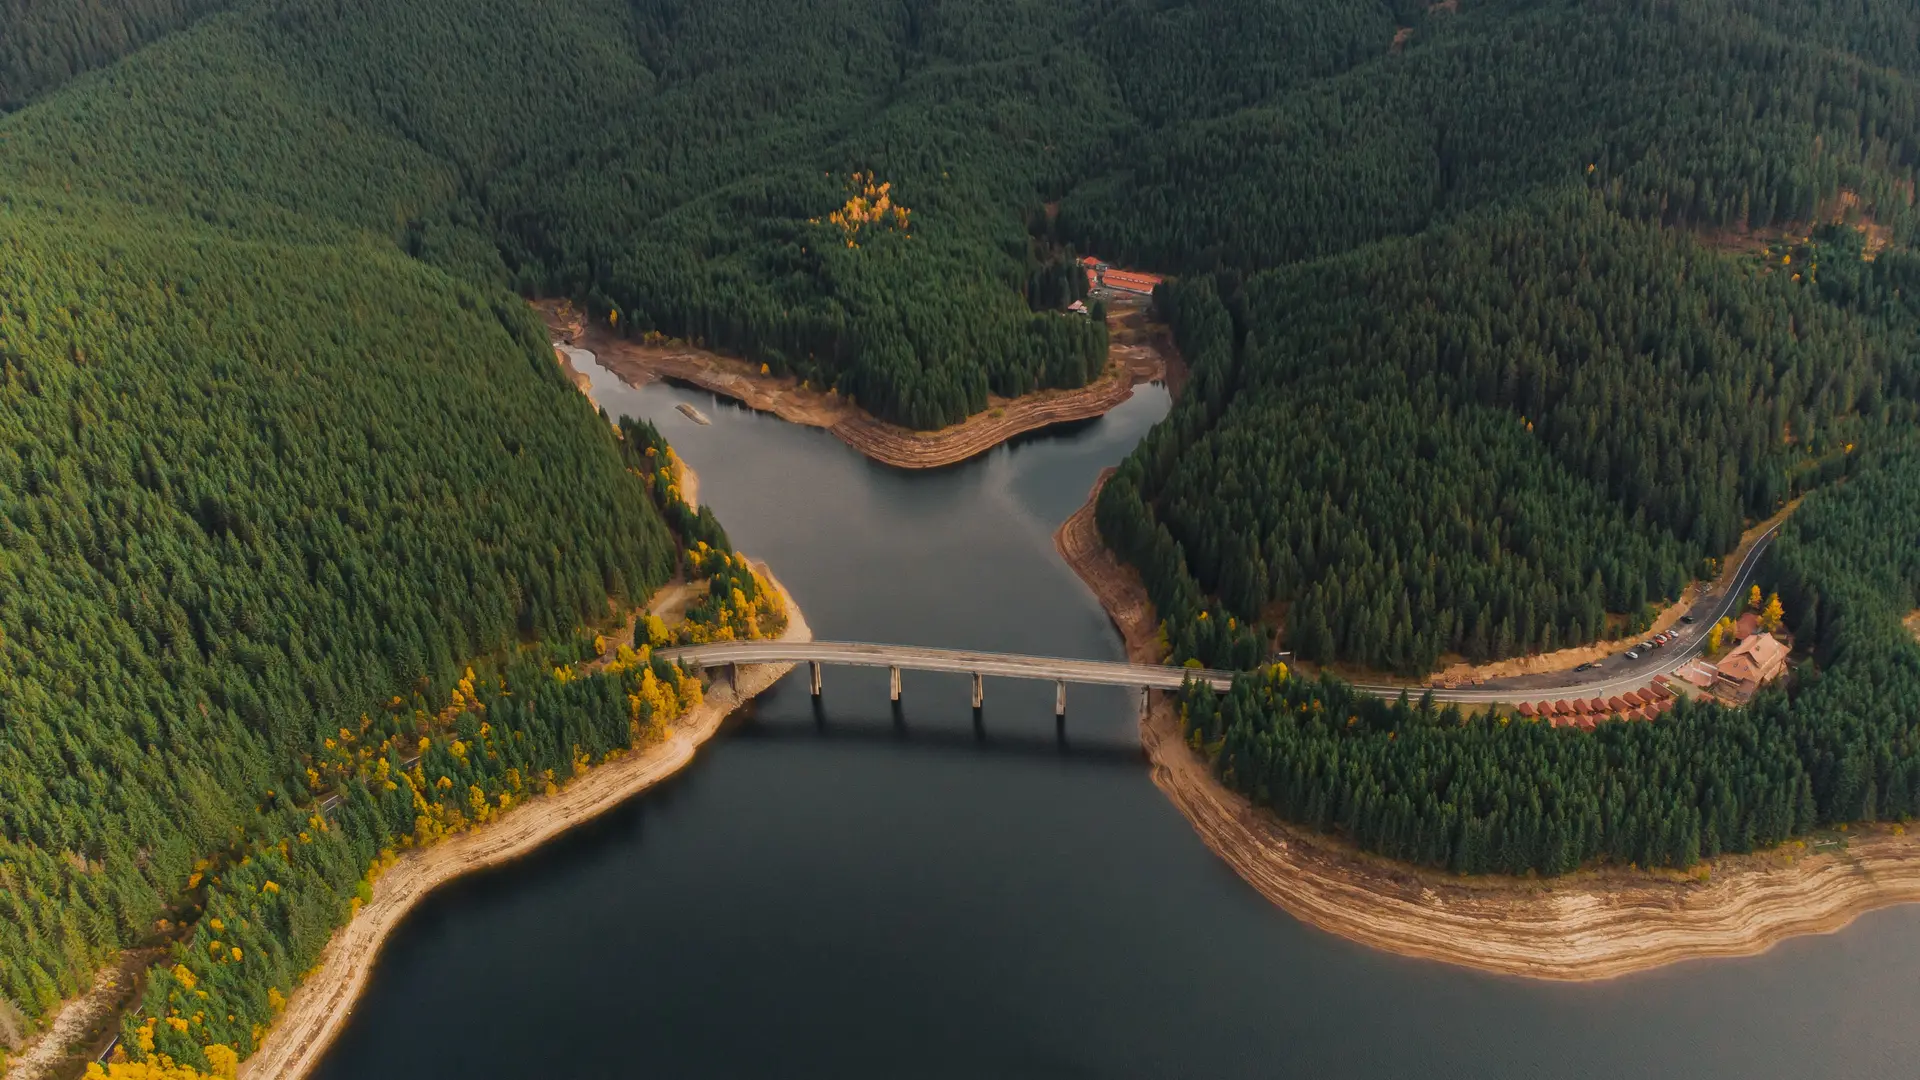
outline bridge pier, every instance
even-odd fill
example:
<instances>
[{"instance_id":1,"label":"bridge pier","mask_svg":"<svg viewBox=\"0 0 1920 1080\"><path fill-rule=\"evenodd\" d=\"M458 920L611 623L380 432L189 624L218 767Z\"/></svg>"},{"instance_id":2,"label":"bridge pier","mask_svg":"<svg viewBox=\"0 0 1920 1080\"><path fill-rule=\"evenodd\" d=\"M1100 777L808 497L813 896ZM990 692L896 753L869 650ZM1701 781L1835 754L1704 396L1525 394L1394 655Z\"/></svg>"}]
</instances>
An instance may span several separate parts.
<instances>
[{"instance_id":1,"label":"bridge pier","mask_svg":"<svg viewBox=\"0 0 1920 1080\"><path fill-rule=\"evenodd\" d=\"M972 706L975 710L982 708L984 696L983 687L983 676L976 671L972 677Z\"/></svg>"},{"instance_id":2,"label":"bridge pier","mask_svg":"<svg viewBox=\"0 0 1920 1080\"><path fill-rule=\"evenodd\" d=\"M820 698L822 691L822 679L821 666L818 661L810 661L810 685L811 695L815 698Z\"/></svg>"},{"instance_id":3,"label":"bridge pier","mask_svg":"<svg viewBox=\"0 0 1920 1080\"><path fill-rule=\"evenodd\" d=\"M738 696L741 684L739 663L734 662L728 664L728 673L730 686L737 697Z\"/></svg>"},{"instance_id":4,"label":"bridge pier","mask_svg":"<svg viewBox=\"0 0 1920 1080\"><path fill-rule=\"evenodd\" d=\"M1151 705L1151 688L1143 686L1140 690L1140 717L1143 719L1149 714Z\"/></svg>"},{"instance_id":5,"label":"bridge pier","mask_svg":"<svg viewBox=\"0 0 1920 1080\"><path fill-rule=\"evenodd\" d=\"M901 685L900 668L892 665L889 669L890 675L890 701L897 703L901 698Z\"/></svg>"},{"instance_id":6,"label":"bridge pier","mask_svg":"<svg viewBox=\"0 0 1920 1080\"><path fill-rule=\"evenodd\" d=\"M1056 680L1056 718L1064 718L1066 711L1066 684L1065 679Z\"/></svg>"}]
</instances>

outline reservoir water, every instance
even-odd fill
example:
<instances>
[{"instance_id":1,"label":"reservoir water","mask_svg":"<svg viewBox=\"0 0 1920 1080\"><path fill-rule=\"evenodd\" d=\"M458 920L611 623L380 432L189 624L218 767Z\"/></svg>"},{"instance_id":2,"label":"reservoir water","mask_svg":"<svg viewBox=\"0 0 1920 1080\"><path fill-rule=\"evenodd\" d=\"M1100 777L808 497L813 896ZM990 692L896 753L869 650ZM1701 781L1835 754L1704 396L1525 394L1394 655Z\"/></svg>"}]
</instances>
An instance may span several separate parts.
<instances>
[{"instance_id":1,"label":"reservoir water","mask_svg":"<svg viewBox=\"0 0 1920 1080\"><path fill-rule=\"evenodd\" d=\"M1758 958L1692 963L1608 982L1565 986L1492 976L1382 954L1295 923L1219 863L1152 784L1137 743L1131 694L1071 687L1064 733L1053 722L1053 685L990 680L977 727L964 678L906 673L901 713L889 709L884 673L828 668L818 713L798 671L765 695L679 777L528 858L441 889L394 936L348 1028L316 1074L322 1078L827 1077L1093 1077L1594 1078L1913 1077L1920 1069L1920 906L1877 912L1836 935L1792 940ZM652 419L700 474L701 490L741 550L768 560L803 608L816 636L1122 659L1118 634L1051 545L1051 531L1081 504L1099 468L1116 463L1168 406L1152 387L1098 422L1028 440L951 469L916 475L868 463L833 438L673 386L628 387L589 362L595 396L608 410ZM692 402L712 423L700 427L674 407Z\"/></svg>"}]
</instances>

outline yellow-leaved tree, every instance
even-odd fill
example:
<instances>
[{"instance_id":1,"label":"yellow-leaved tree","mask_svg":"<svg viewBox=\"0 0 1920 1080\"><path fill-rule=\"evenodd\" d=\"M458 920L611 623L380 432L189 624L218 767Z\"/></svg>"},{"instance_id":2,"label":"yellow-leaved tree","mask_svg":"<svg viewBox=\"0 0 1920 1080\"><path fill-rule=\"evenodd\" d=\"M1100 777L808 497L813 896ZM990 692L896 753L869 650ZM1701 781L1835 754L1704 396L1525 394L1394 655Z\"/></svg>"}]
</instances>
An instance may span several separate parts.
<instances>
[{"instance_id":1,"label":"yellow-leaved tree","mask_svg":"<svg viewBox=\"0 0 1920 1080\"><path fill-rule=\"evenodd\" d=\"M1779 630L1784 620L1784 610L1777 592L1769 594L1760 617L1760 626L1766 631L1771 632Z\"/></svg>"}]
</instances>

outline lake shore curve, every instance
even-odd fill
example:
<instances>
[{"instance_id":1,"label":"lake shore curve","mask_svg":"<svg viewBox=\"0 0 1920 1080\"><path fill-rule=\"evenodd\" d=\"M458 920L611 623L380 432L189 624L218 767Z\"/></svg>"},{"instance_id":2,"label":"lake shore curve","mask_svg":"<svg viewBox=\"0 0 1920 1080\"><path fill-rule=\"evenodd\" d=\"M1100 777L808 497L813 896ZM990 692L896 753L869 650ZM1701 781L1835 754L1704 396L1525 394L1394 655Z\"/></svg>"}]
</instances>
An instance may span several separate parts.
<instances>
[{"instance_id":1,"label":"lake shore curve","mask_svg":"<svg viewBox=\"0 0 1920 1080\"><path fill-rule=\"evenodd\" d=\"M528 800L492 821L427 848L410 850L378 879L371 899L352 921L334 932L315 971L301 982L258 1050L240 1064L240 1080L297 1080L312 1071L350 1019L354 1005L369 981L384 944L411 911L437 888L460 877L516 859L569 830L606 813L686 767L739 706L770 687L793 668L792 664L742 665L737 688L718 682L709 688L701 704L677 719L667 738L590 769L559 792ZM781 593L789 619L781 640L810 641L813 634L794 598L764 564L756 561L755 569Z\"/></svg>"},{"instance_id":2,"label":"lake shore curve","mask_svg":"<svg viewBox=\"0 0 1920 1080\"><path fill-rule=\"evenodd\" d=\"M1175 706L1163 699L1140 720L1140 736L1158 786L1210 848L1263 896L1305 924L1384 951L1497 974L1558 981L1604 980L1691 960L1755 955L1793 936L1836 932L1867 912L1920 900L1920 839L1895 827L1856 832L1830 851L1810 852L1799 841L1768 852L1715 859L1705 875L1612 870L1583 871L1557 879L1458 877L1372 856L1336 838L1291 825L1221 784L1181 738ZM1055 548L1101 601L1135 662L1161 662L1154 639L1157 619L1137 573L1104 548L1092 512L1108 469L1086 501L1055 533Z\"/></svg>"},{"instance_id":3,"label":"lake shore curve","mask_svg":"<svg viewBox=\"0 0 1920 1080\"><path fill-rule=\"evenodd\" d=\"M1122 309L1109 316L1108 362L1098 378L1079 388L1041 390L1012 399L990 397L987 409L937 431L917 431L880 420L844 397L806 387L799 379L764 374L745 361L684 344L648 345L631 341L589 324L575 310L544 303L540 309L551 331L572 347L591 352L600 364L635 387L660 379L683 382L793 423L824 429L869 459L898 468L913 470L939 468L964 462L1021 435L1059 425L1098 418L1132 397L1135 386L1176 376L1177 357L1164 328L1151 323L1141 308Z\"/></svg>"}]
</instances>

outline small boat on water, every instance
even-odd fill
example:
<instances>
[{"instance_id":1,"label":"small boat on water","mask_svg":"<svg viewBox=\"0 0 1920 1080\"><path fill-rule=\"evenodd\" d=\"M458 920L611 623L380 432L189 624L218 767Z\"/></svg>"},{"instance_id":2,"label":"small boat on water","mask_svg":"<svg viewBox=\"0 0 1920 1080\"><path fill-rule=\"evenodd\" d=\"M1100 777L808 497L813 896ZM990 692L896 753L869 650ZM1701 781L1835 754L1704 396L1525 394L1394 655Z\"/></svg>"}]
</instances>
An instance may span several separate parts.
<instances>
[{"instance_id":1,"label":"small boat on water","mask_svg":"<svg viewBox=\"0 0 1920 1080\"><path fill-rule=\"evenodd\" d=\"M710 425L710 419L689 403L682 402L676 405L677 410L696 423L705 426Z\"/></svg>"}]
</instances>

